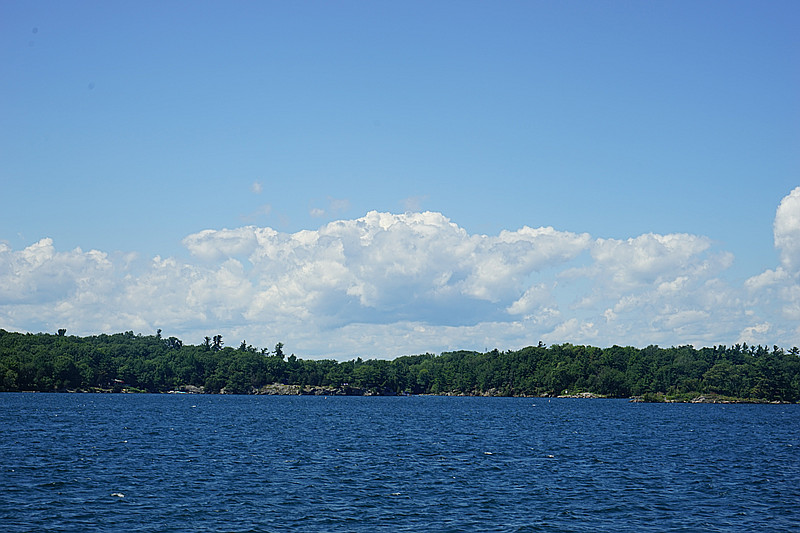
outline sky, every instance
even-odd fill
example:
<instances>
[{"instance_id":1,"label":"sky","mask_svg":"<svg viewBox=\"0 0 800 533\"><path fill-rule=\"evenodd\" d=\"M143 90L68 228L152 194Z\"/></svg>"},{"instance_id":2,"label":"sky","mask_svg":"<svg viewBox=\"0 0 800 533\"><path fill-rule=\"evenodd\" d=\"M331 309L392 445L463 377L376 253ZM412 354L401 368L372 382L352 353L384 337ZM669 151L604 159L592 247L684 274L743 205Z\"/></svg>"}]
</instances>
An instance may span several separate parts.
<instances>
[{"instance_id":1,"label":"sky","mask_svg":"<svg viewBox=\"0 0 800 533\"><path fill-rule=\"evenodd\" d=\"M6 0L0 11L0 329L85 335L129 331L178 337L190 345L220 333L227 345L273 346L279 341L300 358L393 358L400 355L456 350L516 349L533 344L704 346L727 344L800 345L800 31L800 4L794 1L488 2L465 1L217 2L54 2Z\"/></svg>"}]
</instances>

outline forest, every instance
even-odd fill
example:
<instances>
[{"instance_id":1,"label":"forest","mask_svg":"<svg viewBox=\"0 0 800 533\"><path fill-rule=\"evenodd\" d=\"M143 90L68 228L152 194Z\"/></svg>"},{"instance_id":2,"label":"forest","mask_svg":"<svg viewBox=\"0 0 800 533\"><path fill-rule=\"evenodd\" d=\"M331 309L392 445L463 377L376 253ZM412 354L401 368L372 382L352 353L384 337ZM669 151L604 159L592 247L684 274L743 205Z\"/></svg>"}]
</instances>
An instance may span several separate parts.
<instances>
[{"instance_id":1,"label":"forest","mask_svg":"<svg viewBox=\"0 0 800 533\"><path fill-rule=\"evenodd\" d=\"M160 330L154 335L135 334L131 331L109 335L71 336L62 329L55 334L10 332L0 329L0 391L168 392L188 389L210 393L256 394L275 384L291 385L295 394L320 393L393 395L400 394L446 394L502 396L545 396L574 395L586 392L617 398L638 397L650 401L688 398L699 395L759 401L800 402L800 350L742 344L695 349L690 345L665 348L650 345L644 348L614 346L606 348L570 344L530 346L516 351L459 351L398 357L392 360L358 358L345 362L301 358L285 354L280 341L273 349L257 348L242 341L237 348L225 346L221 335L205 337L199 345L189 345L175 337L163 337Z\"/></svg>"}]
</instances>

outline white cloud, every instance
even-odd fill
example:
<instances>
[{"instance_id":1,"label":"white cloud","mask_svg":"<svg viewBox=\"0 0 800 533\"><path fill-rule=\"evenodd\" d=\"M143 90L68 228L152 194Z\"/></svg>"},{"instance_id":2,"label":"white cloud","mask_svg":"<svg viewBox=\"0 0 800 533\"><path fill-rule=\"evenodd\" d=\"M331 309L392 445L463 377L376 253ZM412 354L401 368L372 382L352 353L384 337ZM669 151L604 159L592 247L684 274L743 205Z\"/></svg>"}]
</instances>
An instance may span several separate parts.
<instances>
[{"instance_id":1,"label":"white cloud","mask_svg":"<svg viewBox=\"0 0 800 533\"><path fill-rule=\"evenodd\" d=\"M263 190L263 184L257 181L254 181L251 185L251 191L255 194L261 194Z\"/></svg>"},{"instance_id":2,"label":"white cloud","mask_svg":"<svg viewBox=\"0 0 800 533\"><path fill-rule=\"evenodd\" d=\"M765 322L746 327L742 330L736 343L761 344L769 345L770 341L768 334L771 325Z\"/></svg>"},{"instance_id":3,"label":"white cloud","mask_svg":"<svg viewBox=\"0 0 800 533\"><path fill-rule=\"evenodd\" d=\"M537 284L526 289L524 293L507 308L508 313L514 315L529 314L535 310L540 310L545 307L554 303L548 287L543 284Z\"/></svg>"},{"instance_id":4,"label":"white cloud","mask_svg":"<svg viewBox=\"0 0 800 533\"><path fill-rule=\"evenodd\" d=\"M800 274L800 187L796 187L790 194L783 198L777 210L774 222L774 238L775 246L779 251L782 265L786 270L794 275Z\"/></svg>"},{"instance_id":5,"label":"white cloud","mask_svg":"<svg viewBox=\"0 0 800 533\"><path fill-rule=\"evenodd\" d=\"M415 316L420 308L426 307L458 315L482 302L506 303L506 307L525 292L524 282L527 276L548 266L560 264L579 253L588 245L589 237L545 228L504 232L496 237L470 235L438 213L411 213L399 215L371 212L361 219L333 221L316 231L304 231L293 234L280 234L271 230L248 227L237 230L206 231L187 237L184 242L193 254L205 259L240 257L249 252L250 276L257 288L247 312L251 318L263 317L277 306L288 306L296 312L299 305L308 313L333 313L346 308L359 319L366 320L375 313L397 317Z\"/></svg>"},{"instance_id":6,"label":"white cloud","mask_svg":"<svg viewBox=\"0 0 800 533\"><path fill-rule=\"evenodd\" d=\"M519 347L539 341L607 345L772 343L791 346L799 343L800 289L789 269L797 267L794 210L795 190L778 207L775 228L783 265L755 276L736 287L721 277L732 261L731 254L716 249L708 238L686 234L644 235L623 240L601 239L548 227L507 230L495 235L471 234L438 212L396 214L371 212L361 218L332 221L315 230L286 233L259 226L200 231L182 240L193 259L159 258L144 263L131 256L112 256L96 251L59 252L49 238L18 251L0 243L0 327L15 330L48 330L65 327L78 334L134 330L148 333L160 328L191 343L201 342L203 336L222 333L231 345L245 339L253 345L270 346L280 340L301 356L390 356L428 351Z\"/></svg>"},{"instance_id":7,"label":"white cloud","mask_svg":"<svg viewBox=\"0 0 800 533\"><path fill-rule=\"evenodd\" d=\"M787 340L785 344L800 345L800 329L796 325L800 318L800 187L797 187L782 199L776 211L774 222L774 244L780 255L781 266L774 269L769 269L746 280L744 284L749 308L754 311L749 323L741 329L740 340L750 343L757 342L768 337ZM750 335L754 340L745 340Z\"/></svg>"},{"instance_id":8,"label":"white cloud","mask_svg":"<svg viewBox=\"0 0 800 533\"><path fill-rule=\"evenodd\" d=\"M706 264L702 262L701 254L711 247L710 239L686 234L673 234L665 235L645 234L625 241L613 239L598 239L592 249L592 255L595 259L593 275L603 283L618 291L639 287L672 282L689 271L707 268Z\"/></svg>"},{"instance_id":9,"label":"white cloud","mask_svg":"<svg viewBox=\"0 0 800 533\"><path fill-rule=\"evenodd\" d=\"M6 245L0 245L0 301L6 304L19 303L33 304L48 302L55 298L67 296L81 286L89 283L93 278L101 277L112 267L106 254L95 250L84 252L79 248L69 252L56 252L52 239L45 238L18 252L14 252Z\"/></svg>"},{"instance_id":10,"label":"white cloud","mask_svg":"<svg viewBox=\"0 0 800 533\"><path fill-rule=\"evenodd\" d=\"M788 282L791 282L791 277L781 268L779 267L775 270L767 270L764 272L750 278L745 281L745 287L751 291L758 291L766 289L773 286Z\"/></svg>"},{"instance_id":11,"label":"white cloud","mask_svg":"<svg viewBox=\"0 0 800 533\"><path fill-rule=\"evenodd\" d=\"M558 325L553 331L542 336L543 340L551 344L567 342L575 344L596 344L599 339L599 330L593 322L589 321L583 321L576 318L570 318Z\"/></svg>"},{"instance_id":12,"label":"white cloud","mask_svg":"<svg viewBox=\"0 0 800 533\"><path fill-rule=\"evenodd\" d=\"M730 253L714 251L710 239L688 234L646 234L624 240L598 238L591 246L592 263L585 267L565 269L559 277L564 281L574 281L583 276L589 283L565 315L582 316L591 324L603 324L596 336L607 344L683 344L710 345L730 341L732 323L742 318L741 303L736 291L721 280L722 273L731 265L733 258ZM589 339L586 328L579 329L577 320L572 327L554 331L563 334L570 333Z\"/></svg>"},{"instance_id":13,"label":"white cloud","mask_svg":"<svg viewBox=\"0 0 800 533\"><path fill-rule=\"evenodd\" d=\"M194 255L205 260L214 260L222 257L247 256L255 249L258 244L257 232L264 231L251 225L243 228L215 230L206 230L190 235L183 239L184 246Z\"/></svg>"}]
</instances>

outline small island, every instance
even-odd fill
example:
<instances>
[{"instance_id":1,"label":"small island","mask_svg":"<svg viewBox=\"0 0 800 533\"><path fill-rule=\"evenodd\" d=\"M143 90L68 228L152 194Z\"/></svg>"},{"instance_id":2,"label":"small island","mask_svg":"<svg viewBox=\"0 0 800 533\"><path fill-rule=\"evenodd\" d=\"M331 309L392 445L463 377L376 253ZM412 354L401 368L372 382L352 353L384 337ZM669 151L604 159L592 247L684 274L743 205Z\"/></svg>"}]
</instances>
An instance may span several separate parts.
<instances>
[{"instance_id":1,"label":"small island","mask_svg":"<svg viewBox=\"0 0 800 533\"><path fill-rule=\"evenodd\" d=\"M795 403L800 401L800 350L742 344L697 348L688 345L664 348L653 345L643 348L614 346L606 348L570 344L530 346L516 351L459 351L398 357L392 360L358 358L348 361L300 359L293 354L286 356L282 342L271 349L259 349L242 341L237 348L225 346L221 335L205 337L199 345L189 345L175 337L136 334L132 331L110 335L70 336L62 329L55 334L10 332L0 329L0 392L124 392L293 395L439 395L598 398L629 398L633 401L713 403Z\"/></svg>"}]
</instances>

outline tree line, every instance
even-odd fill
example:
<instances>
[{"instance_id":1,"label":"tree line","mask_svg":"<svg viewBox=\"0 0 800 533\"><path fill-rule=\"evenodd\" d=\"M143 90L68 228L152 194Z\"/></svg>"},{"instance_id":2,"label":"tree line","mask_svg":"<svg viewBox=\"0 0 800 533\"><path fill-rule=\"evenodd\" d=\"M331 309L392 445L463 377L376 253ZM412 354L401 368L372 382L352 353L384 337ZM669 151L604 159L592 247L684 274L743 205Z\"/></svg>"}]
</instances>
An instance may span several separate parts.
<instances>
[{"instance_id":1,"label":"tree line","mask_svg":"<svg viewBox=\"0 0 800 533\"><path fill-rule=\"evenodd\" d=\"M800 402L800 350L742 344L697 348L690 346L641 348L614 346L606 348L570 344L530 346L517 351L459 351L398 357L392 360L358 359L347 361L299 359L293 354L287 357L280 342L272 349L259 349L242 341L238 348L225 346L221 335L206 337L199 345L189 345L174 337L135 334L131 331L111 335L69 336L61 329L57 334L8 332L0 328L0 391L132 390L150 392L165 392L187 386L201 387L206 393L253 393L270 384L296 385L301 388L324 387L377 394L456 394L512 396L548 396L589 392L612 397L676 397L705 394L771 401Z\"/></svg>"}]
</instances>

